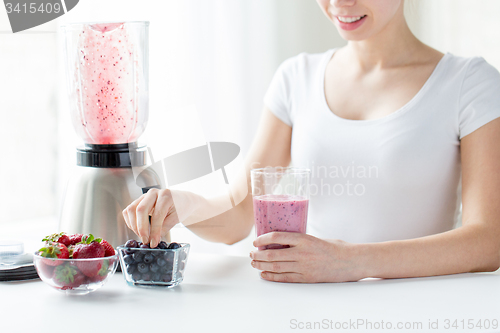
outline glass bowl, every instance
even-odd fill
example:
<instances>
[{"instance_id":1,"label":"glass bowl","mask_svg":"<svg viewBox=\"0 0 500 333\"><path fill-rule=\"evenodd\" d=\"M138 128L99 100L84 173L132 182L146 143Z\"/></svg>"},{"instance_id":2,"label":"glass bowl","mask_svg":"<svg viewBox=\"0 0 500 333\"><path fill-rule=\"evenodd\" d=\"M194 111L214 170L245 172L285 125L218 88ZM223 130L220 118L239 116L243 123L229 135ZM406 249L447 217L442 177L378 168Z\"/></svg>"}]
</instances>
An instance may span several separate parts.
<instances>
[{"instance_id":1,"label":"glass bowl","mask_svg":"<svg viewBox=\"0 0 500 333\"><path fill-rule=\"evenodd\" d=\"M77 259L60 259L46 258L38 255L38 251L34 253L33 259L36 270L42 281L55 289L70 295L83 295L96 290L103 286L111 277L115 273L118 263L118 255L115 251L115 255L101 258Z\"/></svg>"},{"instance_id":2,"label":"glass bowl","mask_svg":"<svg viewBox=\"0 0 500 333\"><path fill-rule=\"evenodd\" d=\"M22 242L12 241L8 241L0 240L0 266L5 265L11 265L15 264L20 255L24 254L24 245Z\"/></svg>"},{"instance_id":3,"label":"glass bowl","mask_svg":"<svg viewBox=\"0 0 500 333\"><path fill-rule=\"evenodd\" d=\"M131 248L118 245L117 249L120 257L120 261L124 278L128 285L132 286L149 287L164 287L171 288L180 284L183 280L190 245L186 243L179 243L180 247L176 249L165 249Z\"/></svg>"}]
</instances>

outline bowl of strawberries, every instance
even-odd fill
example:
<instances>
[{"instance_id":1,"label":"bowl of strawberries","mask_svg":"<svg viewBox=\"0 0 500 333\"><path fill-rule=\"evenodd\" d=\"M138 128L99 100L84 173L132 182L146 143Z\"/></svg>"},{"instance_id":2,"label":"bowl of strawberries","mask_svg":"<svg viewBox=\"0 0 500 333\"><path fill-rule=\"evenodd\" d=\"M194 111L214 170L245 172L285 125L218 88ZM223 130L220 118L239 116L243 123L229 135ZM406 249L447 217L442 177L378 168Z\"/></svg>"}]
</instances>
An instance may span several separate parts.
<instances>
[{"instance_id":1,"label":"bowl of strawberries","mask_svg":"<svg viewBox=\"0 0 500 333\"><path fill-rule=\"evenodd\" d=\"M118 255L112 246L105 240L100 238L96 238L91 234L88 235L76 234L69 235L63 232L61 233L53 234L44 238L44 246L34 253L34 264L38 274L42 281L55 289L70 295L83 295L96 290L103 286L115 272L119 261Z\"/></svg>"}]
</instances>

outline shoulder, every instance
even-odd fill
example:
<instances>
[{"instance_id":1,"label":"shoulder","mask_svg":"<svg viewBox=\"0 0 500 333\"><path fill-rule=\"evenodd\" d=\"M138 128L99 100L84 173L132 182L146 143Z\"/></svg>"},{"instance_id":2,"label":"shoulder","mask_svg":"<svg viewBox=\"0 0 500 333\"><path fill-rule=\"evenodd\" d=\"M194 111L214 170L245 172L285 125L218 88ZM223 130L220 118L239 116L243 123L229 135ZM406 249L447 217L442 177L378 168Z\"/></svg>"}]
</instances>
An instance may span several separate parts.
<instances>
[{"instance_id":1,"label":"shoulder","mask_svg":"<svg viewBox=\"0 0 500 333\"><path fill-rule=\"evenodd\" d=\"M499 71L482 57L477 56L473 57L467 57L457 56L447 52L446 56L448 57L447 61L448 73L452 74L452 73L460 75L464 83L479 83L484 80L490 80L497 81L500 85L500 75Z\"/></svg>"},{"instance_id":2,"label":"shoulder","mask_svg":"<svg viewBox=\"0 0 500 333\"><path fill-rule=\"evenodd\" d=\"M308 53L304 52L297 55L289 58L282 62L278 69L278 71L288 76L294 76L307 74L317 69L326 61L332 56L335 49L331 49L327 51L320 53Z\"/></svg>"}]
</instances>

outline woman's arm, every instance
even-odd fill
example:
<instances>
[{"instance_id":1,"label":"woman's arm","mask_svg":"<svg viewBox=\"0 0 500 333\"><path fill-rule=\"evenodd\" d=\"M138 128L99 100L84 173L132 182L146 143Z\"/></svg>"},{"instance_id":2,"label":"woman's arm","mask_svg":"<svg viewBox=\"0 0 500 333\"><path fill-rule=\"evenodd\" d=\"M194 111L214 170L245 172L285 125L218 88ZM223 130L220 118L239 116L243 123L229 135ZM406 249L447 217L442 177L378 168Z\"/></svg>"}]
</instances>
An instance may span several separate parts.
<instances>
[{"instance_id":1,"label":"woman's arm","mask_svg":"<svg viewBox=\"0 0 500 333\"><path fill-rule=\"evenodd\" d=\"M271 113L269 109L264 108L256 136L245 160L245 169L241 176L231 185L232 193L246 189L246 198L235 207L215 216L219 212L227 206L227 199L217 198L208 200L201 196L190 192L152 189L129 205L123 212L128 227L141 237L143 243L150 243L153 247L160 242L160 237L170 230L179 220L174 202L183 209L183 215L188 215L182 222L192 231L199 236L209 241L233 244L245 238L251 231L253 224L253 205L250 190L250 169L268 166L287 166L290 162L291 135L292 129ZM151 214L151 227L149 220Z\"/></svg>"},{"instance_id":2,"label":"woman's arm","mask_svg":"<svg viewBox=\"0 0 500 333\"><path fill-rule=\"evenodd\" d=\"M354 281L367 277L392 278L417 277L452 274L465 272L496 271L500 266L500 119L496 119L463 138L461 144L462 168L462 226L456 229L438 234L415 239L364 244L352 244L336 240L326 241L307 235L280 233L272 233L261 236L254 243L255 247L274 243L291 244L290 249L258 251L250 253L255 267L264 271L263 278L274 281L297 282L331 282Z\"/></svg>"},{"instance_id":3,"label":"woman's arm","mask_svg":"<svg viewBox=\"0 0 500 333\"><path fill-rule=\"evenodd\" d=\"M235 243L247 237L254 225L252 196L251 193L250 170L253 168L258 168L268 166L287 166L290 162L291 136L292 128L280 121L269 109L264 108L256 136L253 142L250 150L245 160L245 169L244 176L239 178L233 185L234 191L238 191L238 188L247 188L247 195L243 201L235 207L221 214L197 223L190 224L192 219L199 221L195 211L192 218L183 223L192 231L199 236L210 241L231 244ZM201 205L197 210L202 212L217 206L217 202L213 201Z\"/></svg>"},{"instance_id":4,"label":"woman's arm","mask_svg":"<svg viewBox=\"0 0 500 333\"><path fill-rule=\"evenodd\" d=\"M398 241L375 244L366 244L363 249L368 259L367 263L368 271L372 276L389 278L437 275L479 271L496 271L500 265L500 119L496 119L463 138L461 144L462 168L462 226L454 230L431 236L405 241Z\"/></svg>"}]
</instances>

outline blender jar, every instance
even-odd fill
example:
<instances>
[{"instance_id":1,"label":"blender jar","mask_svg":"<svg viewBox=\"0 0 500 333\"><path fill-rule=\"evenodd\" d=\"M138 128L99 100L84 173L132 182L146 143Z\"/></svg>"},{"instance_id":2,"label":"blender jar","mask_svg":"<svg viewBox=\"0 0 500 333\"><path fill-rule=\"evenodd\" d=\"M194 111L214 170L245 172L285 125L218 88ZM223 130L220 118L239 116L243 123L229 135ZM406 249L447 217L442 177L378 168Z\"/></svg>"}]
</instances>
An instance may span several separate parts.
<instances>
[{"instance_id":1,"label":"blender jar","mask_svg":"<svg viewBox=\"0 0 500 333\"><path fill-rule=\"evenodd\" d=\"M73 124L78 135L88 144L108 145L135 142L144 131L148 117L148 30L149 22L119 22L117 23L75 23L62 26L65 43L65 55L70 105Z\"/></svg>"}]
</instances>

